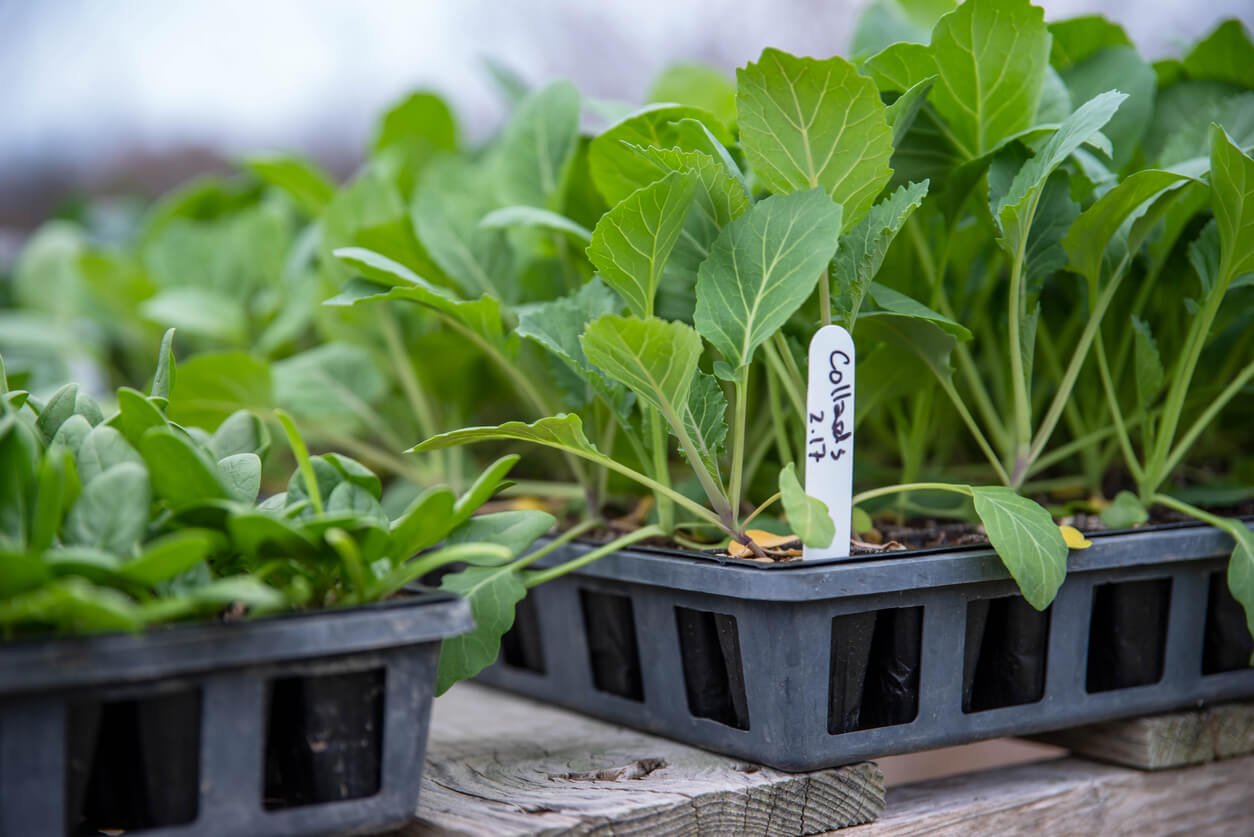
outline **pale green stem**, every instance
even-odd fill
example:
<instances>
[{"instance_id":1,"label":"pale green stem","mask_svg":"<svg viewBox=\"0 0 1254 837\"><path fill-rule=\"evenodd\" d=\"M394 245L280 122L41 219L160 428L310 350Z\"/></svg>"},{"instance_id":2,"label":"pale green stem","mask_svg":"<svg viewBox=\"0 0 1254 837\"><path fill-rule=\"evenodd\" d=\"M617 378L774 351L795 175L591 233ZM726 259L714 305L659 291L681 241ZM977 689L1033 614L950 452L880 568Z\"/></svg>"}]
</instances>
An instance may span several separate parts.
<instances>
[{"instance_id":1,"label":"pale green stem","mask_svg":"<svg viewBox=\"0 0 1254 837\"><path fill-rule=\"evenodd\" d=\"M1199 416L1181 438L1165 461L1162 472L1164 478L1168 477L1199 436L1216 416L1240 391L1254 375L1254 362L1250 362L1237 377L1232 380L1219 396L1211 401L1204 412Z\"/></svg>"},{"instance_id":2,"label":"pale green stem","mask_svg":"<svg viewBox=\"0 0 1254 837\"><path fill-rule=\"evenodd\" d=\"M533 564L547 555L576 539L583 534L604 523L599 517L583 521L555 538L551 539L548 543L516 561L511 565L513 569L523 569Z\"/></svg>"},{"instance_id":3,"label":"pale green stem","mask_svg":"<svg viewBox=\"0 0 1254 837\"><path fill-rule=\"evenodd\" d=\"M527 576L524 583L529 589L552 580L575 570L579 569L642 540L667 534L658 526L653 525L644 527L614 540L577 558L554 567L534 572Z\"/></svg>"},{"instance_id":4,"label":"pale green stem","mask_svg":"<svg viewBox=\"0 0 1254 837\"><path fill-rule=\"evenodd\" d=\"M949 483L929 482L914 483L884 487L865 491L854 495L851 501L852 505L857 506L867 501L878 497L916 491L930 490L943 491L961 494L967 496L972 496L972 492L969 486Z\"/></svg>"},{"instance_id":5,"label":"pale green stem","mask_svg":"<svg viewBox=\"0 0 1254 837\"><path fill-rule=\"evenodd\" d=\"M657 410L651 408L647 410L650 427L653 475L662 485L670 486L668 454L666 439L666 431L663 425L661 416ZM665 495L658 494L656 498L659 525L666 531L671 531L674 526L674 506ZM699 463L693 463L694 467L700 467Z\"/></svg>"},{"instance_id":6,"label":"pale green stem","mask_svg":"<svg viewBox=\"0 0 1254 837\"><path fill-rule=\"evenodd\" d=\"M748 382L748 366L739 369L734 388L735 405L733 423L733 436L730 483L728 493L734 525L740 514L742 483L744 464L744 453L747 410Z\"/></svg>"}]
</instances>

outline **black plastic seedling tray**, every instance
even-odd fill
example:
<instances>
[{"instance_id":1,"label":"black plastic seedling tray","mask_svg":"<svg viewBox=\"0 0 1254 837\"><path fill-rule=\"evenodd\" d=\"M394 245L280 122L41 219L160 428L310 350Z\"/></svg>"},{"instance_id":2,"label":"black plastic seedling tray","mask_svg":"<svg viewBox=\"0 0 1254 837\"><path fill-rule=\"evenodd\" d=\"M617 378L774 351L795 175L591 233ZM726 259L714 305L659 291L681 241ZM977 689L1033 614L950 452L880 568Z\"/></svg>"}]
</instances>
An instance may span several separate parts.
<instances>
[{"instance_id":1,"label":"black plastic seedling tray","mask_svg":"<svg viewBox=\"0 0 1254 837\"><path fill-rule=\"evenodd\" d=\"M928 550L842 561L765 565L648 549L625 550L529 592L497 663L480 677L483 682L627 725L784 770L801 771L1000 736L1025 734L1254 696L1251 642L1240 607L1227 591L1224 575L1231 538L1207 526L1169 526L1155 530L1094 536L1092 548L1070 554L1068 577L1052 607L1040 614L1025 602L990 548ZM549 556L548 563L564 562L591 547L575 545Z\"/></svg>"},{"instance_id":2,"label":"black plastic seedling tray","mask_svg":"<svg viewBox=\"0 0 1254 837\"><path fill-rule=\"evenodd\" d=\"M412 817L418 797L440 641L473 625L467 602L445 594L421 593L383 604L230 623L170 627L141 634L26 641L0 647L0 835L68 835L106 831L158 835L282 835L373 832L399 825Z\"/></svg>"}]
</instances>

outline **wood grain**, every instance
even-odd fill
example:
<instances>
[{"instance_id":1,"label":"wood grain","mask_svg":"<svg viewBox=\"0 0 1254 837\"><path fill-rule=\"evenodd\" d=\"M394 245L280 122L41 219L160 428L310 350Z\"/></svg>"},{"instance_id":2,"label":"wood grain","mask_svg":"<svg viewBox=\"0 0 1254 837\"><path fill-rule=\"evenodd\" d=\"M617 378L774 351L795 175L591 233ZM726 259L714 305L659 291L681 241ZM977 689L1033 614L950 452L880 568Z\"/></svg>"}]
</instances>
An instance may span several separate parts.
<instances>
[{"instance_id":1,"label":"wood grain","mask_svg":"<svg viewBox=\"0 0 1254 837\"><path fill-rule=\"evenodd\" d=\"M1038 736L1034 740L1064 748L1076 755L1143 769L1156 770L1204 763L1254 753L1254 704L1242 703L1123 721L1096 724Z\"/></svg>"},{"instance_id":2,"label":"wood grain","mask_svg":"<svg viewBox=\"0 0 1254 837\"><path fill-rule=\"evenodd\" d=\"M1247 756L1205 766L1153 772L1122 768L1069 758L936 780L889 790L887 810L876 823L841 831L841 837L905 837L912 834L939 837L1057 835L1185 835L1199 837L1254 834L1254 798L1249 785L1254 773L1254 757Z\"/></svg>"},{"instance_id":3,"label":"wood grain","mask_svg":"<svg viewBox=\"0 0 1254 837\"><path fill-rule=\"evenodd\" d=\"M805 774L787 774L579 716L569 712L469 684L460 684L436 702L417 823L398 833L411 837L435 835L809 835L874 820L884 806L883 776L872 763Z\"/></svg>"}]
</instances>

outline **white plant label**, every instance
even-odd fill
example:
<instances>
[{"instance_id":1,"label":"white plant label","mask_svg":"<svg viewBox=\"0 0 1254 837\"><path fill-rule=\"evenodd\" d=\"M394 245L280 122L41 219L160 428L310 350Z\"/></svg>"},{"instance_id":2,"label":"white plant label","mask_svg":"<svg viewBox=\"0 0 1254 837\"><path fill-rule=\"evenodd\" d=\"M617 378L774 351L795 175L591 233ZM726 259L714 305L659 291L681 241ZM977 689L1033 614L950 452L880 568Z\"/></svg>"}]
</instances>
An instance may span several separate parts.
<instances>
[{"instance_id":1,"label":"white plant label","mask_svg":"<svg viewBox=\"0 0 1254 837\"><path fill-rule=\"evenodd\" d=\"M825 503L835 527L835 537L827 548L804 547L804 559L849 557L852 508L853 429L855 377L855 353L851 335L842 326L826 325L817 332L810 343L808 359L805 489L807 494Z\"/></svg>"}]
</instances>

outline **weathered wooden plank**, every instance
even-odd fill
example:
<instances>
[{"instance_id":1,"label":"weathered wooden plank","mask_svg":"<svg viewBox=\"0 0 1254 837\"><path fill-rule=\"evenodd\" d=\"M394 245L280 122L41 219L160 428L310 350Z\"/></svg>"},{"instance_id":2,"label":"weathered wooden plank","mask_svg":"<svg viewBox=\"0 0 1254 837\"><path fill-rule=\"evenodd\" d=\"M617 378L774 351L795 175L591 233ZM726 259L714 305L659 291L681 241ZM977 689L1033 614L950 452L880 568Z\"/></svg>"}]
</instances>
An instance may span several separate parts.
<instances>
[{"instance_id":1,"label":"weathered wooden plank","mask_svg":"<svg viewBox=\"0 0 1254 837\"><path fill-rule=\"evenodd\" d=\"M1200 837L1254 833L1254 795L1250 791L1250 777L1254 775L1254 757L1248 756L1198 767L1148 772L1069 758L957 776L890 789L886 811L876 823L841 831L841 837L902 837L925 834L934 837L967 837L974 834L1017 835L1140 835L1183 834Z\"/></svg>"},{"instance_id":2,"label":"weathered wooden plank","mask_svg":"<svg viewBox=\"0 0 1254 837\"><path fill-rule=\"evenodd\" d=\"M882 772L870 763L806 774L787 774L579 716L569 712L464 683L436 702L417 823L400 832L408 837L439 835L737 835L808 835L871 821L883 809L884 791Z\"/></svg>"},{"instance_id":3,"label":"weathered wooden plank","mask_svg":"<svg viewBox=\"0 0 1254 837\"><path fill-rule=\"evenodd\" d=\"M1254 704L1244 703L1085 726L1038 736L1036 740L1064 748L1085 757L1143 769L1155 770L1197 764L1254 753Z\"/></svg>"}]
</instances>

